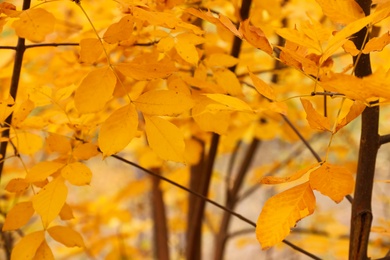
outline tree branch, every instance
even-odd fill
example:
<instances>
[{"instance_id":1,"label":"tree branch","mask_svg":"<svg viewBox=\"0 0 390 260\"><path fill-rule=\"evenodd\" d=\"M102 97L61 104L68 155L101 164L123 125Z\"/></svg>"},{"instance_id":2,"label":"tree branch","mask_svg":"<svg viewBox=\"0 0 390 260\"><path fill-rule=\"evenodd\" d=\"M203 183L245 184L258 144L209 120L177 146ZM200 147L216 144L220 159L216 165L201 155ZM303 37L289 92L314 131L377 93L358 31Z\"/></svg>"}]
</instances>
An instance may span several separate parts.
<instances>
[{"instance_id":1,"label":"tree branch","mask_svg":"<svg viewBox=\"0 0 390 260\"><path fill-rule=\"evenodd\" d=\"M381 135L379 138L379 144L382 145L390 142L390 134L386 134L388 135Z\"/></svg>"}]
</instances>

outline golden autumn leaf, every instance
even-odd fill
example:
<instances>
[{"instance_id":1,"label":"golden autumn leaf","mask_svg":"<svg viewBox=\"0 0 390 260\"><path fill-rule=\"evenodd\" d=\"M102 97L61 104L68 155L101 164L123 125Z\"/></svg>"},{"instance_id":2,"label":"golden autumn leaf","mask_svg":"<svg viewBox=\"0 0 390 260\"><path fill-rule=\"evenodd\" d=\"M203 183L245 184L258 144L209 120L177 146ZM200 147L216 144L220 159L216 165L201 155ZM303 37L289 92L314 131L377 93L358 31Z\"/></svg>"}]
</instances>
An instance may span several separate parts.
<instances>
[{"instance_id":1,"label":"golden autumn leaf","mask_svg":"<svg viewBox=\"0 0 390 260\"><path fill-rule=\"evenodd\" d=\"M27 201L25 202L21 202L17 204L8 212L2 228L3 231L15 230L20 228L26 224L28 223L34 212L33 206L31 201Z\"/></svg>"},{"instance_id":2,"label":"golden autumn leaf","mask_svg":"<svg viewBox=\"0 0 390 260\"><path fill-rule=\"evenodd\" d=\"M5 188L8 192L17 193L21 193L25 191L30 185L25 179L20 178L16 178L11 180L10 180L6 187Z\"/></svg>"},{"instance_id":3,"label":"golden autumn leaf","mask_svg":"<svg viewBox=\"0 0 390 260\"><path fill-rule=\"evenodd\" d=\"M11 258L11 260L29 259L33 259L37 251L41 244L44 240L45 232L43 231L37 231L26 235L26 236L22 237L20 241L16 244L12 251Z\"/></svg>"},{"instance_id":4,"label":"golden autumn leaf","mask_svg":"<svg viewBox=\"0 0 390 260\"><path fill-rule=\"evenodd\" d=\"M79 233L69 227L61 226L54 226L47 229L47 230L51 237L58 242L68 247L85 247L83 239Z\"/></svg>"},{"instance_id":5,"label":"golden autumn leaf","mask_svg":"<svg viewBox=\"0 0 390 260\"><path fill-rule=\"evenodd\" d=\"M174 46L177 52L181 58L192 65L197 66L199 59L199 55L195 45L182 38L183 39L176 39Z\"/></svg>"},{"instance_id":6,"label":"golden autumn leaf","mask_svg":"<svg viewBox=\"0 0 390 260\"><path fill-rule=\"evenodd\" d=\"M65 166L61 171L62 176L72 184L74 185L81 186L90 184L92 176L92 173L90 169L84 164L80 162L73 162L75 163L70 163Z\"/></svg>"},{"instance_id":7,"label":"golden autumn leaf","mask_svg":"<svg viewBox=\"0 0 390 260\"><path fill-rule=\"evenodd\" d=\"M255 75L250 71L249 72L250 78L251 78L256 89L260 94L273 101L276 99L275 92L274 94L274 89L271 87L261 79Z\"/></svg>"},{"instance_id":8,"label":"golden autumn leaf","mask_svg":"<svg viewBox=\"0 0 390 260\"><path fill-rule=\"evenodd\" d=\"M34 108L34 102L33 102L29 99L27 99L21 104L19 108L15 110L13 114L12 125L17 126L23 122Z\"/></svg>"},{"instance_id":9,"label":"golden autumn leaf","mask_svg":"<svg viewBox=\"0 0 390 260\"><path fill-rule=\"evenodd\" d=\"M53 31L56 19L53 15L44 9L40 8L36 8L32 9L29 9L22 12L19 16L19 20L16 20L12 25L15 29L16 32L19 37L28 39L33 42L40 42L44 41L45 37Z\"/></svg>"},{"instance_id":10,"label":"golden autumn leaf","mask_svg":"<svg viewBox=\"0 0 390 260\"><path fill-rule=\"evenodd\" d=\"M179 128L172 123L159 117L154 116L150 116L144 115L145 119L145 131L149 145L156 154L161 158L165 160L173 161L178 162L184 162L185 160L184 154L185 148L185 144L183 135Z\"/></svg>"},{"instance_id":11,"label":"golden autumn leaf","mask_svg":"<svg viewBox=\"0 0 390 260\"><path fill-rule=\"evenodd\" d=\"M312 169L320 166L320 163L316 163L296 172L290 176L286 177L267 176L262 178L260 181L260 183L265 184L279 184L283 183L290 182L297 180L307 173L311 171Z\"/></svg>"},{"instance_id":12,"label":"golden autumn leaf","mask_svg":"<svg viewBox=\"0 0 390 260\"><path fill-rule=\"evenodd\" d=\"M213 54L212 54L208 57L205 60L208 66L211 67L215 66L230 67L237 65L239 61L238 59L230 55L222 53L215 53Z\"/></svg>"},{"instance_id":13,"label":"golden autumn leaf","mask_svg":"<svg viewBox=\"0 0 390 260\"><path fill-rule=\"evenodd\" d=\"M120 21L109 26L106 32L104 33L103 38L104 41L111 44L119 42L125 40L129 39L132 35L134 23L134 19L132 15L126 15L120 19Z\"/></svg>"},{"instance_id":14,"label":"golden autumn leaf","mask_svg":"<svg viewBox=\"0 0 390 260\"><path fill-rule=\"evenodd\" d=\"M96 69L88 73L88 75L84 78L79 86L76 90L74 99L75 101L75 105L78 111L83 114L86 113L91 113L100 111L111 98L117 81L116 77L114 73L110 67Z\"/></svg>"},{"instance_id":15,"label":"golden autumn leaf","mask_svg":"<svg viewBox=\"0 0 390 260\"><path fill-rule=\"evenodd\" d=\"M136 108L145 114L151 115L168 116L172 116L179 115L190 110L194 106L194 102L190 96L183 93L172 90L153 90L155 91L150 91L143 94L134 101Z\"/></svg>"},{"instance_id":16,"label":"golden autumn leaf","mask_svg":"<svg viewBox=\"0 0 390 260\"><path fill-rule=\"evenodd\" d=\"M54 173L64 166L64 164L62 163L51 161L42 161L44 162L40 162L32 167L28 172L26 176L25 181L29 182L30 183L43 181L52 174Z\"/></svg>"},{"instance_id":17,"label":"golden autumn leaf","mask_svg":"<svg viewBox=\"0 0 390 260\"><path fill-rule=\"evenodd\" d=\"M257 239L261 245L263 250L273 246L282 241L290 232L299 220L313 213L316 205L315 197L308 181L276 195L267 200L258 218L256 228L256 235Z\"/></svg>"},{"instance_id":18,"label":"golden autumn leaf","mask_svg":"<svg viewBox=\"0 0 390 260\"><path fill-rule=\"evenodd\" d=\"M227 94L234 96L242 96L243 94L241 84L238 79L236 74L230 70L226 68L219 68L214 70L213 71L214 77L218 85L219 85L224 89Z\"/></svg>"},{"instance_id":19,"label":"golden autumn leaf","mask_svg":"<svg viewBox=\"0 0 390 260\"><path fill-rule=\"evenodd\" d=\"M12 139L15 144L16 144L19 153L31 155L37 152L41 149L43 145L43 141L41 137L35 134L27 132L18 132Z\"/></svg>"},{"instance_id":20,"label":"golden autumn leaf","mask_svg":"<svg viewBox=\"0 0 390 260\"><path fill-rule=\"evenodd\" d=\"M65 184L65 179L60 176L55 179L43 187L32 199L33 207L35 210L41 217L43 225L46 229L52 220L53 220L57 217L61 210L65 202L67 196L68 190Z\"/></svg>"},{"instance_id":21,"label":"golden autumn leaf","mask_svg":"<svg viewBox=\"0 0 390 260\"><path fill-rule=\"evenodd\" d=\"M309 100L308 100L301 98L301 101L307 116L306 118L311 128L318 130L331 132L330 126L330 122L329 118L323 116L318 113L313 107Z\"/></svg>"},{"instance_id":22,"label":"golden autumn leaf","mask_svg":"<svg viewBox=\"0 0 390 260\"><path fill-rule=\"evenodd\" d=\"M49 148L52 152L57 152L63 154L65 154L71 151L71 148L70 139L64 136L56 134L57 133L49 133L49 135L47 139L46 138L46 142Z\"/></svg>"},{"instance_id":23,"label":"golden autumn leaf","mask_svg":"<svg viewBox=\"0 0 390 260\"><path fill-rule=\"evenodd\" d=\"M354 184L354 179L352 173L347 168L340 166L330 164L326 162L317 169L311 172L309 181L312 188L331 198L331 199L337 203L341 202L345 196L353 192Z\"/></svg>"},{"instance_id":24,"label":"golden autumn leaf","mask_svg":"<svg viewBox=\"0 0 390 260\"><path fill-rule=\"evenodd\" d=\"M321 7L324 13L328 18L337 23L344 24L348 24L357 20L360 18L366 17L362 9L358 3L354 0L315 0Z\"/></svg>"},{"instance_id":25,"label":"golden autumn leaf","mask_svg":"<svg viewBox=\"0 0 390 260\"><path fill-rule=\"evenodd\" d=\"M253 26L249 24L249 18L241 23L239 30L242 34L245 39L249 43L255 47L265 52L270 55L272 55L273 51L272 47L269 42L262 30L260 28Z\"/></svg>"},{"instance_id":26,"label":"golden autumn leaf","mask_svg":"<svg viewBox=\"0 0 390 260\"><path fill-rule=\"evenodd\" d=\"M339 121L336 127L336 128L335 132L339 131L339 130L352 121L362 113L366 107L367 106L363 103L359 101L355 101L352 106L351 106L349 111L346 116Z\"/></svg>"},{"instance_id":27,"label":"golden autumn leaf","mask_svg":"<svg viewBox=\"0 0 390 260\"><path fill-rule=\"evenodd\" d=\"M369 40L365 45L363 50L361 51L365 54L369 53L373 51L382 51L384 47L388 45L390 42L390 33L388 30L388 32L379 37L375 37Z\"/></svg>"},{"instance_id":28,"label":"golden autumn leaf","mask_svg":"<svg viewBox=\"0 0 390 260\"><path fill-rule=\"evenodd\" d=\"M64 204L59 214L59 215L62 221L63 220L69 220L74 218L74 217L71 207L66 203L64 203Z\"/></svg>"},{"instance_id":29,"label":"golden autumn leaf","mask_svg":"<svg viewBox=\"0 0 390 260\"><path fill-rule=\"evenodd\" d=\"M168 60L157 61L159 62L149 63L140 63L138 62L120 63L114 67L124 75L132 78L136 80L149 80L159 78L165 78L169 76L174 72L178 70L177 69L172 61Z\"/></svg>"},{"instance_id":30,"label":"golden autumn leaf","mask_svg":"<svg viewBox=\"0 0 390 260\"><path fill-rule=\"evenodd\" d=\"M192 110L192 115L195 121L200 128L204 131L209 132L213 132L217 133L221 135L226 134L231 116L231 111L226 111L225 108L227 107L210 99L204 98L194 106ZM216 110L211 110L210 107L212 106ZM219 105L220 110L217 109Z\"/></svg>"},{"instance_id":31,"label":"golden autumn leaf","mask_svg":"<svg viewBox=\"0 0 390 260\"><path fill-rule=\"evenodd\" d=\"M55 260L54 256L51 249L50 248L45 240L44 240L38 248L34 257L32 260Z\"/></svg>"},{"instance_id":32,"label":"golden autumn leaf","mask_svg":"<svg viewBox=\"0 0 390 260\"><path fill-rule=\"evenodd\" d=\"M298 45L303 46L309 49L313 49L317 51L317 52L321 52L322 47L319 41L315 39L310 38L309 36L302 32L297 30L298 29L285 28L281 28L276 30L276 33L285 39Z\"/></svg>"},{"instance_id":33,"label":"golden autumn leaf","mask_svg":"<svg viewBox=\"0 0 390 260\"><path fill-rule=\"evenodd\" d=\"M98 147L97 145L90 143L85 143L78 145L73 151L73 156L80 160L87 160L99 154Z\"/></svg>"},{"instance_id":34,"label":"golden autumn leaf","mask_svg":"<svg viewBox=\"0 0 390 260\"><path fill-rule=\"evenodd\" d=\"M219 111L223 111L223 110L228 111L234 111L251 112L253 111L251 107L245 102L238 98L226 95L220 94L205 94L205 96L223 105L222 107ZM213 104L211 104L207 106L210 110L214 110L213 108ZM218 111L218 107L218 106L221 107L218 103L217 106L218 104L216 111Z\"/></svg>"},{"instance_id":35,"label":"golden autumn leaf","mask_svg":"<svg viewBox=\"0 0 390 260\"><path fill-rule=\"evenodd\" d=\"M113 112L106 120L102 125L98 138L99 146L104 156L109 156L118 152L124 149L136 135L138 126L138 115L136 110L133 104L129 104Z\"/></svg>"},{"instance_id":36,"label":"golden autumn leaf","mask_svg":"<svg viewBox=\"0 0 390 260\"><path fill-rule=\"evenodd\" d=\"M9 115L13 112L14 108L14 100L11 98L7 98L9 99L1 100L0 101L0 122L4 122Z\"/></svg>"},{"instance_id":37,"label":"golden autumn leaf","mask_svg":"<svg viewBox=\"0 0 390 260\"><path fill-rule=\"evenodd\" d=\"M93 38L85 38L87 39L82 39L80 42L80 53L79 62L82 63L92 64L96 62L100 57L103 53L103 47L99 39Z\"/></svg>"}]
</instances>

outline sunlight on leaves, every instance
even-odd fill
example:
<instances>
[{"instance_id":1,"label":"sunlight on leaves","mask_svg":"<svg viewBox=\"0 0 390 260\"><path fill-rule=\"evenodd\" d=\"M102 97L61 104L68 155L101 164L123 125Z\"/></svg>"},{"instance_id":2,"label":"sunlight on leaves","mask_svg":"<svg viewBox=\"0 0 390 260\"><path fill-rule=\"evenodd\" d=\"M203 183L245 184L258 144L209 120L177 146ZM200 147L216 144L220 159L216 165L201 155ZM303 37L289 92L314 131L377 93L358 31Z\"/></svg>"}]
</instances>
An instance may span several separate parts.
<instances>
[{"instance_id":1,"label":"sunlight on leaves","mask_svg":"<svg viewBox=\"0 0 390 260\"><path fill-rule=\"evenodd\" d=\"M8 212L2 229L3 231L14 230L18 229L25 225L29 221L32 216L34 212L34 211L31 200L26 202L21 202L17 204Z\"/></svg>"},{"instance_id":2,"label":"sunlight on leaves","mask_svg":"<svg viewBox=\"0 0 390 260\"><path fill-rule=\"evenodd\" d=\"M307 117L306 118L311 128L318 130L331 132L330 126L330 122L329 118L323 116L318 113L313 107L309 100L307 100L302 98L300 99L307 115Z\"/></svg>"},{"instance_id":3,"label":"sunlight on leaves","mask_svg":"<svg viewBox=\"0 0 390 260\"><path fill-rule=\"evenodd\" d=\"M47 230L51 237L58 242L68 247L85 247L84 242L80 234L74 230L69 227L61 226L54 226L47 229Z\"/></svg>"},{"instance_id":4,"label":"sunlight on leaves","mask_svg":"<svg viewBox=\"0 0 390 260\"><path fill-rule=\"evenodd\" d=\"M67 164L63 169L62 167L61 173L64 178L72 184L78 186L89 185L91 181L92 175L92 173L90 169L84 164L80 162L75 162L73 163Z\"/></svg>"},{"instance_id":5,"label":"sunlight on leaves","mask_svg":"<svg viewBox=\"0 0 390 260\"><path fill-rule=\"evenodd\" d=\"M48 177L57 171L65 165L62 163L51 161L42 161L44 162L40 162L32 167L28 172L26 176L25 180L30 183L43 181Z\"/></svg>"},{"instance_id":6,"label":"sunlight on leaves","mask_svg":"<svg viewBox=\"0 0 390 260\"><path fill-rule=\"evenodd\" d=\"M320 163L316 163L296 172L290 176L286 177L269 176L263 177L260 181L260 183L265 184L279 184L283 183L290 182L300 179L303 176L309 172L311 172L314 168L318 168L320 165Z\"/></svg>"},{"instance_id":7,"label":"sunlight on leaves","mask_svg":"<svg viewBox=\"0 0 390 260\"><path fill-rule=\"evenodd\" d=\"M290 232L291 228L293 228L299 220L313 213L315 208L316 203L314 195L309 183L310 182L306 182L274 196L267 200L257 220L256 232L256 236L263 250L275 245L283 240Z\"/></svg>"},{"instance_id":8,"label":"sunlight on leaves","mask_svg":"<svg viewBox=\"0 0 390 260\"><path fill-rule=\"evenodd\" d=\"M37 260L41 259L48 260L53 260L55 259L51 249L50 248L45 240L44 240L38 248L36 252L35 256L33 260Z\"/></svg>"},{"instance_id":9,"label":"sunlight on leaves","mask_svg":"<svg viewBox=\"0 0 390 260\"><path fill-rule=\"evenodd\" d=\"M11 260L28 259L33 259L39 247L44 240L44 231L37 231L26 235L19 241L13 249L12 252L11 256Z\"/></svg>"}]
</instances>

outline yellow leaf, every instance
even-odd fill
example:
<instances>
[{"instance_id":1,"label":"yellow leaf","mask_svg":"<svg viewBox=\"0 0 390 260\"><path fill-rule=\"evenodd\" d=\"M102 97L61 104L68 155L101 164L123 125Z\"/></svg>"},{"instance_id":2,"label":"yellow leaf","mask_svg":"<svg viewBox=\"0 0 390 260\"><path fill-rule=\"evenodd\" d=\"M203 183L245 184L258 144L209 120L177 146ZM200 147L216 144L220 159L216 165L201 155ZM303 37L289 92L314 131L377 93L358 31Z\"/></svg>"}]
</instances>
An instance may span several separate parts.
<instances>
[{"instance_id":1,"label":"yellow leaf","mask_svg":"<svg viewBox=\"0 0 390 260\"><path fill-rule=\"evenodd\" d=\"M10 180L6 187L4 188L9 192L17 193L21 193L23 192L29 187L30 183L29 183L24 179L20 178L16 178L11 180Z\"/></svg>"},{"instance_id":2,"label":"yellow leaf","mask_svg":"<svg viewBox=\"0 0 390 260\"><path fill-rule=\"evenodd\" d=\"M0 123L4 122L9 115L13 112L14 108L13 103L14 105L14 103L13 99L9 99L7 100L0 100Z\"/></svg>"},{"instance_id":3,"label":"yellow leaf","mask_svg":"<svg viewBox=\"0 0 390 260\"><path fill-rule=\"evenodd\" d=\"M388 31L387 33L379 37L375 37L369 40L365 46L362 52L366 54L371 52L374 51L382 51L384 47L390 43L390 32Z\"/></svg>"},{"instance_id":4,"label":"yellow leaf","mask_svg":"<svg viewBox=\"0 0 390 260\"><path fill-rule=\"evenodd\" d=\"M206 94L205 96L219 103L224 105L226 111L236 111L251 112L253 111L249 105L245 102L238 98L226 95L220 94ZM208 105L211 106L212 108L212 105Z\"/></svg>"},{"instance_id":5,"label":"yellow leaf","mask_svg":"<svg viewBox=\"0 0 390 260\"><path fill-rule=\"evenodd\" d=\"M231 95L234 96L241 96L243 95L241 85L235 73L228 69L224 68L219 68L221 69L216 69L213 71L214 77L218 85L219 85L225 89L226 93Z\"/></svg>"},{"instance_id":6,"label":"yellow leaf","mask_svg":"<svg viewBox=\"0 0 390 260\"><path fill-rule=\"evenodd\" d=\"M167 160L178 162L184 162L184 155L185 147L184 138L182 132L172 123L159 117L152 117L145 115L145 130L149 145L154 152L162 159Z\"/></svg>"},{"instance_id":7,"label":"yellow leaf","mask_svg":"<svg viewBox=\"0 0 390 260\"><path fill-rule=\"evenodd\" d=\"M46 138L46 142L49 148L52 152L57 152L62 154L66 154L71 151L71 146L70 141L67 137L53 133L49 133L49 135L47 139Z\"/></svg>"},{"instance_id":8,"label":"yellow leaf","mask_svg":"<svg viewBox=\"0 0 390 260\"><path fill-rule=\"evenodd\" d=\"M336 132L340 130L343 127L352 121L362 113L366 107L367 106L363 103L359 101L355 101L351 107L347 115L343 118L342 118L341 122L338 123L336 127Z\"/></svg>"},{"instance_id":9,"label":"yellow leaf","mask_svg":"<svg viewBox=\"0 0 390 260\"><path fill-rule=\"evenodd\" d=\"M32 8L34 9L29 9L22 12L19 17L20 19L15 21L12 25L15 29L16 32L19 37L28 39L33 42L41 42L45 40L46 35L52 32L54 28L55 21L55 17L44 9L40 8Z\"/></svg>"},{"instance_id":10,"label":"yellow leaf","mask_svg":"<svg viewBox=\"0 0 390 260\"><path fill-rule=\"evenodd\" d=\"M79 145L73 150L73 156L79 159L80 160L87 160L99 154L98 147L94 144L88 143L84 143Z\"/></svg>"},{"instance_id":11,"label":"yellow leaf","mask_svg":"<svg viewBox=\"0 0 390 260\"><path fill-rule=\"evenodd\" d=\"M183 60L184 60L192 65L196 66L198 63L199 59L199 55L197 50L194 44L192 44L187 41L183 39L177 39L177 40L174 46L177 52Z\"/></svg>"},{"instance_id":12,"label":"yellow leaf","mask_svg":"<svg viewBox=\"0 0 390 260\"><path fill-rule=\"evenodd\" d=\"M72 229L68 227L62 226L54 226L47 229L47 230L51 237L58 242L68 247L85 247L83 239L79 233Z\"/></svg>"},{"instance_id":13,"label":"yellow leaf","mask_svg":"<svg viewBox=\"0 0 390 260\"><path fill-rule=\"evenodd\" d=\"M129 39L132 35L134 23L134 20L132 15L126 15L118 22L113 24L109 26L106 32L104 33L103 38L104 41L111 44L119 42L125 40Z\"/></svg>"},{"instance_id":14,"label":"yellow leaf","mask_svg":"<svg viewBox=\"0 0 390 260\"><path fill-rule=\"evenodd\" d=\"M262 95L271 100L275 100L276 98L274 91L274 89L272 88L266 83L261 79L255 75L250 71L249 70L249 74L257 91Z\"/></svg>"},{"instance_id":15,"label":"yellow leaf","mask_svg":"<svg viewBox=\"0 0 390 260\"><path fill-rule=\"evenodd\" d=\"M168 37L163 38L158 42L157 47L160 52L167 52L171 50L175 45L175 42L173 37L167 36Z\"/></svg>"},{"instance_id":16,"label":"yellow leaf","mask_svg":"<svg viewBox=\"0 0 390 260\"><path fill-rule=\"evenodd\" d=\"M220 13L219 16L219 21L222 25L236 36L240 38L242 38L242 34L241 33L229 18Z\"/></svg>"},{"instance_id":17,"label":"yellow leaf","mask_svg":"<svg viewBox=\"0 0 390 260\"><path fill-rule=\"evenodd\" d=\"M103 153L104 156L109 156L118 152L124 149L136 135L138 126L138 115L133 104L129 104L117 110L107 118L105 122L103 123L98 137L99 147Z\"/></svg>"},{"instance_id":18,"label":"yellow leaf","mask_svg":"<svg viewBox=\"0 0 390 260\"><path fill-rule=\"evenodd\" d=\"M303 46L309 49L313 49L317 51L317 52L321 52L321 46L319 42L314 39L312 39L306 35L307 34L301 32L296 29L285 28L281 28L276 30L276 33L285 39L298 45Z\"/></svg>"},{"instance_id":19,"label":"yellow leaf","mask_svg":"<svg viewBox=\"0 0 390 260\"><path fill-rule=\"evenodd\" d=\"M13 114L12 125L14 125L16 126L22 123L27 117L34 108L35 107L33 102L29 99L25 100L20 106Z\"/></svg>"},{"instance_id":20,"label":"yellow leaf","mask_svg":"<svg viewBox=\"0 0 390 260\"><path fill-rule=\"evenodd\" d=\"M340 166L333 165L326 162L317 169L312 172L309 179L310 185L313 189L320 191L324 195L328 196L337 203L341 202L345 196L352 193L354 186L354 179L352 174L347 168Z\"/></svg>"},{"instance_id":21,"label":"yellow leaf","mask_svg":"<svg viewBox=\"0 0 390 260\"><path fill-rule=\"evenodd\" d=\"M41 137L37 135L27 132L18 132L16 136L12 138L13 142L15 143L19 153L31 155L37 152L41 149L43 145L43 141Z\"/></svg>"},{"instance_id":22,"label":"yellow leaf","mask_svg":"<svg viewBox=\"0 0 390 260\"><path fill-rule=\"evenodd\" d=\"M348 24L357 20L360 18L366 17L362 9L358 3L354 0L315 0L321 6L323 13L333 21L337 23L344 24Z\"/></svg>"},{"instance_id":23,"label":"yellow leaf","mask_svg":"<svg viewBox=\"0 0 390 260\"><path fill-rule=\"evenodd\" d=\"M63 220L69 220L74 218L74 217L71 207L66 203L65 202L59 214L62 221Z\"/></svg>"},{"instance_id":24,"label":"yellow leaf","mask_svg":"<svg viewBox=\"0 0 390 260\"><path fill-rule=\"evenodd\" d=\"M214 53L216 54L211 54L207 59L206 57L206 62L209 67L218 66L227 67L231 67L237 65L239 61L238 59L230 55L221 53Z\"/></svg>"},{"instance_id":25,"label":"yellow leaf","mask_svg":"<svg viewBox=\"0 0 390 260\"><path fill-rule=\"evenodd\" d=\"M46 229L50 223L60 212L65 202L67 196L68 190L64 182L65 181L63 177L59 176L41 189L32 199L33 206L35 210L41 217L43 225Z\"/></svg>"},{"instance_id":26,"label":"yellow leaf","mask_svg":"<svg viewBox=\"0 0 390 260\"><path fill-rule=\"evenodd\" d=\"M311 128L318 130L331 132L330 127L330 123L329 118L323 116L318 113L313 107L309 100L308 100L301 98L301 101L307 115L307 117L306 118Z\"/></svg>"},{"instance_id":27,"label":"yellow leaf","mask_svg":"<svg viewBox=\"0 0 390 260\"><path fill-rule=\"evenodd\" d=\"M26 202L21 202L15 205L14 206L7 214L2 230L5 231L14 230L18 229L23 226L29 221L32 216L34 212L34 211L31 200Z\"/></svg>"},{"instance_id":28,"label":"yellow leaf","mask_svg":"<svg viewBox=\"0 0 390 260\"><path fill-rule=\"evenodd\" d=\"M170 75L177 70L174 63L172 61L164 60L159 62L149 63L145 63L141 64L137 62L121 63L114 67L119 70L123 75L130 77L136 80L148 80L162 78L166 78Z\"/></svg>"},{"instance_id":29,"label":"yellow leaf","mask_svg":"<svg viewBox=\"0 0 390 260\"><path fill-rule=\"evenodd\" d=\"M44 240L44 235L45 235L44 231L36 231L25 236L16 244L12 251L11 258L11 260L32 259L33 259L37 251L41 244Z\"/></svg>"},{"instance_id":30,"label":"yellow leaf","mask_svg":"<svg viewBox=\"0 0 390 260\"><path fill-rule=\"evenodd\" d=\"M40 162L32 167L28 172L26 176L25 180L30 183L43 181L52 174L59 170L60 168L64 166L64 164L62 163L50 161L42 161L44 162Z\"/></svg>"},{"instance_id":31,"label":"yellow leaf","mask_svg":"<svg viewBox=\"0 0 390 260\"><path fill-rule=\"evenodd\" d=\"M257 220L256 232L256 236L261 245L263 250L273 246L280 242L289 234L291 229L295 226L298 221L314 212L316 202L313 192L308 181L276 195L267 200Z\"/></svg>"},{"instance_id":32,"label":"yellow leaf","mask_svg":"<svg viewBox=\"0 0 390 260\"><path fill-rule=\"evenodd\" d=\"M145 114L152 115L168 116L172 116L179 115L191 109L195 105L191 97L185 94L171 90L156 90L154 91L150 91L143 94L135 101L136 108Z\"/></svg>"},{"instance_id":33,"label":"yellow leaf","mask_svg":"<svg viewBox=\"0 0 390 260\"><path fill-rule=\"evenodd\" d=\"M73 163L67 164L61 171L62 176L72 184L75 185L79 186L86 185L90 184L92 176L92 172L91 171L85 164L79 162L75 162Z\"/></svg>"},{"instance_id":34,"label":"yellow leaf","mask_svg":"<svg viewBox=\"0 0 390 260\"><path fill-rule=\"evenodd\" d=\"M249 19L246 20L242 22L239 29L243 36L247 41L249 43L255 47L269 54L270 55L272 55L273 51L272 47L269 42L265 35L261 29L256 27L249 24Z\"/></svg>"},{"instance_id":35,"label":"yellow leaf","mask_svg":"<svg viewBox=\"0 0 390 260\"><path fill-rule=\"evenodd\" d=\"M113 71L108 67L94 70L88 73L88 75L84 78L79 86L76 91L74 99L77 110L81 113L90 113L97 112L103 109L107 101L111 100L116 83L116 77Z\"/></svg>"},{"instance_id":36,"label":"yellow leaf","mask_svg":"<svg viewBox=\"0 0 390 260\"><path fill-rule=\"evenodd\" d=\"M53 254L50 248L45 240L44 240L38 248L34 257L33 260L53 260L55 259Z\"/></svg>"},{"instance_id":37,"label":"yellow leaf","mask_svg":"<svg viewBox=\"0 0 390 260\"><path fill-rule=\"evenodd\" d=\"M103 53L103 47L101 43L98 39L92 38L88 38L86 39L82 39L80 42L80 55L79 59L80 63L84 63L91 64L95 63L100 57Z\"/></svg>"},{"instance_id":38,"label":"yellow leaf","mask_svg":"<svg viewBox=\"0 0 390 260\"><path fill-rule=\"evenodd\" d=\"M208 132L213 132L217 133L221 135L226 134L229 124L231 116L231 111L225 111L226 106L225 106L207 98L206 98L196 104L192 110L192 115L195 121L202 130ZM220 110L211 110L210 109L211 104L216 109L218 104Z\"/></svg>"},{"instance_id":39,"label":"yellow leaf","mask_svg":"<svg viewBox=\"0 0 390 260\"><path fill-rule=\"evenodd\" d=\"M353 56L355 56L359 54L360 52L356 47L354 43L350 40L347 40L344 44L343 46L342 46L345 51Z\"/></svg>"},{"instance_id":40,"label":"yellow leaf","mask_svg":"<svg viewBox=\"0 0 390 260\"><path fill-rule=\"evenodd\" d=\"M265 184L279 184L283 183L290 182L297 180L310 171L314 168L319 167L320 163L315 163L317 164L310 165L310 166L296 172L290 176L286 177L267 176L261 179L260 183Z\"/></svg>"}]
</instances>

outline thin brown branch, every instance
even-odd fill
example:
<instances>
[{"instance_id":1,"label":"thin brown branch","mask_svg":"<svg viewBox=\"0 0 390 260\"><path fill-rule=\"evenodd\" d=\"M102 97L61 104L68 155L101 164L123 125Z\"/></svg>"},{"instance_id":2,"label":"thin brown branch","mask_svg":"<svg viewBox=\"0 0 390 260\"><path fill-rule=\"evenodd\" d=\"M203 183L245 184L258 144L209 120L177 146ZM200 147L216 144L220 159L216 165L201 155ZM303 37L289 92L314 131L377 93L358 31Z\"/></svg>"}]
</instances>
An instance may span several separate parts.
<instances>
[{"instance_id":1,"label":"thin brown branch","mask_svg":"<svg viewBox=\"0 0 390 260\"><path fill-rule=\"evenodd\" d=\"M147 169L137 164L117 155L111 155L111 157L123 162L136 168L150 175L169 183L174 186L181 189L186 191L219 208L223 210L228 212L238 218L247 223L253 227L256 227L256 223L250 220L218 203L197 192L192 191L192 190L165 177ZM300 252L314 259L319 260L320 258L301 248L286 240L281 241L295 250Z\"/></svg>"},{"instance_id":2,"label":"thin brown branch","mask_svg":"<svg viewBox=\"0 0 390 260\"><path fill-rule=\"evenodd\" d=\"M388 143L390 143L390 134L386 134L388 135L381 135L379 138L379 144L382 145Z\"/></svg>"},{"instance_id":3,"label":"thin brown branch","mask_svg":"<svg viewBox=\"0 0 390 260\"><path fill-rule=\"evenodd\" d=\"M45 47L51 47L68 46L79 46L79 43L44 43L40 44L34 44L26 45L26 49L30 48Z\"/></svg>"}]
</instances>

